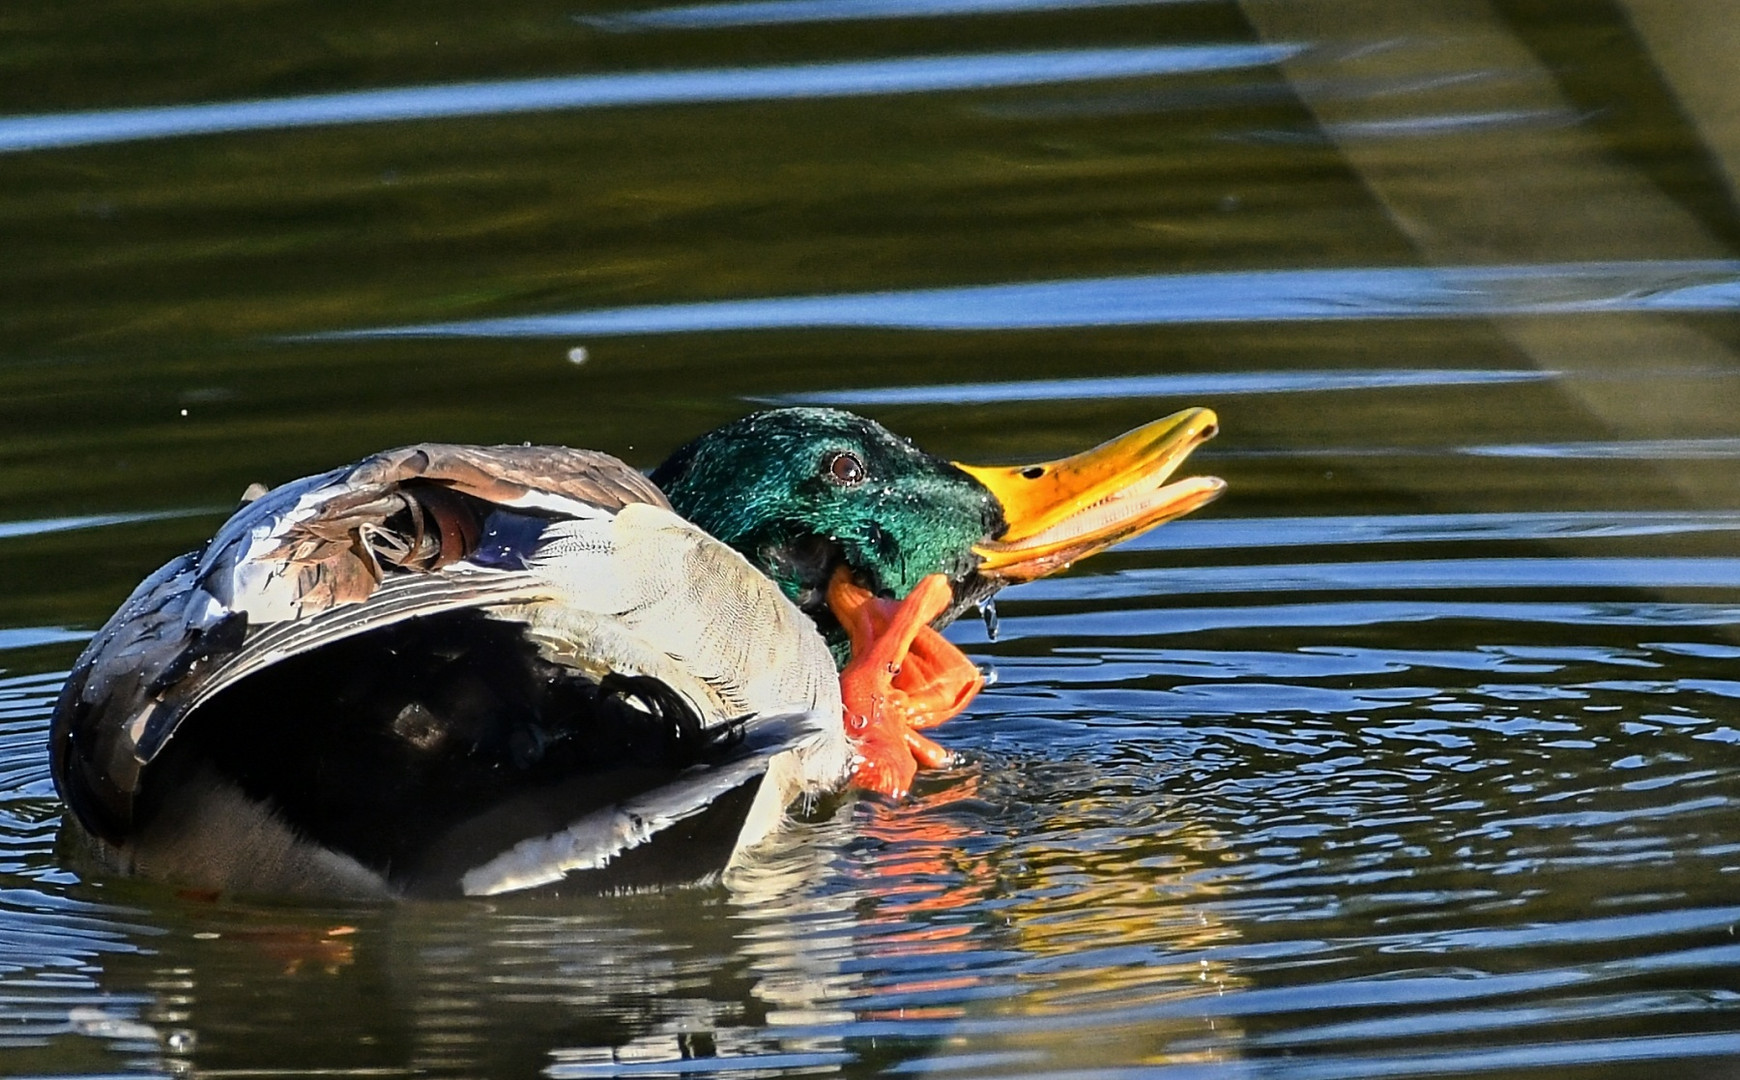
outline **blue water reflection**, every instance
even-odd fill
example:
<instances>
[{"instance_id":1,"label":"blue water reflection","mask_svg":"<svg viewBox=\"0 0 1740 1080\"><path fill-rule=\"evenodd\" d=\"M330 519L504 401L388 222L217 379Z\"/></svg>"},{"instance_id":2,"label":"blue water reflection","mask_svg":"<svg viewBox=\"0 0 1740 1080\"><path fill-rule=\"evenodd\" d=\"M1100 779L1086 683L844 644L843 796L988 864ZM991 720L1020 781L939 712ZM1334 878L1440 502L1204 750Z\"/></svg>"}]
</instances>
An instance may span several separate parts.
<instances>
[{"instance_id":1,"label":"blue water reflection","mask_svg":"<svg viewBox=\"0 0 1740 1080\"><path fill-rule=\"evenodd\" d=\"M119 525L131 524L220 512L219 508L191 508L156 511L114 513L9 521L0 521L0 540Z\"/></svg>"},{"instance_id":2,"label":"blue water reflection","mask_svg":"<svg viewBox=\"0 0 1740 1080\"><path fill-rule=\"evenodd\" d=\"M1740 604L1679 604L1652 602L1443 601L1372 601L1332 600L1327 602L1182 608L1152 611L1147 619L1134 618L1129 610L1052 615L1024 612L1020 621L1005 621L999 640L1046 639L1058 642L1084 638L1102 640L1118 636L1183 635L1228 629L1253 630L1354 627L1468 620L1504 624L1592 627L1677 628L1740 625Z\"/></svg>"},{"instance_id":3,"label":"blue water reflection","mask_svg":"<svg viewBox=\"0 0 1740 1080\"><path fill-rule=\"evenodd\" d=\"M1641 311L1731 311L1740 306L1740 260L1674 260L1494 266L1297 269L1154 275L845 294L666 304L341 331L308 336L317 339L404 337L561 337L582 334L615 335L761 329L866 327L935 330L993 330L1264 321L1300 321L1478 317Z\"/></svg>"},{"instance_id":4,"label":"blue water reflection","mask_svg":"<svg viewBox=\"0 0 1740 1080\"><path fill-rule=\"evenodd\" d=\"M1740 457L1740 438L1732 437L1639 440L1608 440L1597 442L1499 444L1463 448L1461 452L1470 455L1495 457L1609 460L1722 460Z\"/></svg>"},{"instance_id":5,"label":"blue water reflection","mask_svg":"<svg viewBox=\"0 0 1740 1080\"><path fill-rule=\"evenodd\" d=\"M1237 547L1264 549L1295 546L1388 544L1430 542L1527 541L1633 537L1740 531L1740 511L1572 511L1564 512L1320 516L1255 519L1195 519L1176 522L1127 543L1126 550L1219 550Z\"/></svg>"},{"instance_id":6,"label":"blue water reflection","mask_svg":"<svg viewBox=\"0 0 1740 1080\"><path fill-rule=\"evenodd\" d=\"M1477 369L1464 370L1400 369L1393 370L1354 370L1225 372L1184 373L1006 382L858 388L793 393L758 399L779 404L860 407L891 405L967 403L980 404L1074 400L1160 398L1513 383L1552 379L1555 373L1532 370Z\"/></svg>"},{"instance_id":7,"label":"blue water reflection","mask_svg":"<svg viewBox=\"0 0 1740 1080\"><path fill-rule=\"evenodd\" d=\"M1483 558L1262 565L1133 570L1061 584L1049 578L1029 585L1021 595L1023 601L1046 599L1139 600L1146 598L1202 594L1313 591L1357 592L1456 589L1740 588L1740 559L1721 557L1643 558L1605 557L1561 557L1553 558Z\"/></svg>"},{"instance_id":8,"label":"blue water reflection","mask_svg":"<svg viewBox=\"0 0 1740 1080\"><path fill-rule=\"evenodd\" d=\"M91 636L90 631L54 626L0 628L0 652L51 645L85 641Z\"/></svg>"},{"instance_id":9,"label":"blue water reflection","mask_svg":"<svg viewBox=\"0 0 1740 1080\"><path fill-rule=\"evenodd\" d=\"M1006 14L1202 2L1198 0L741 0L737 2L673 6L642 11L576 16L577 20L591 26L612 30L694 29L887 19Z\"/></svg>"},{"instance_id":10,"label":"blue water reflection","mask_svg":"<svg viewBox=\"0 0 1740 1080\"><path fill-rule=\"evenodd\" d=\"M1292 45L1181 45L892 58L879 60L780 66L620 73L368 90L235 102L0 117L0 153L220 133L462 117L492 116L552 110L775 100L799 100L973 90L1238 69L1277 63L1301 51Z\"/></svg>"}]
</instances>

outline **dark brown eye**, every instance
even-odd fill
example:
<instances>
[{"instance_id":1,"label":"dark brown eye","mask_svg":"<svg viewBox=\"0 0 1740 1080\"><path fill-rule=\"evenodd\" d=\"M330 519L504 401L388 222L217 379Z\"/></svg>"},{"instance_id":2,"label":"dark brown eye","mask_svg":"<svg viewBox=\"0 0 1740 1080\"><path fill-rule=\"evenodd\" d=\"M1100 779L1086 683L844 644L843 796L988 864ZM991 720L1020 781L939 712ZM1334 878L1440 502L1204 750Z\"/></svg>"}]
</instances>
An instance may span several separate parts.
<instances>
[{"instance_id":1,"label":"dark brown eye","mask_svg":"<svg viewBox=\"0 0 1740 1080\"><path fill-rule=\"evenodd\" d=\"M866 470L863 462L858 456L848 451L835 451L826 456L823 465L825 475L834 482L847 486L856 486L866 479Z\"/></svg>"}]
</instances>

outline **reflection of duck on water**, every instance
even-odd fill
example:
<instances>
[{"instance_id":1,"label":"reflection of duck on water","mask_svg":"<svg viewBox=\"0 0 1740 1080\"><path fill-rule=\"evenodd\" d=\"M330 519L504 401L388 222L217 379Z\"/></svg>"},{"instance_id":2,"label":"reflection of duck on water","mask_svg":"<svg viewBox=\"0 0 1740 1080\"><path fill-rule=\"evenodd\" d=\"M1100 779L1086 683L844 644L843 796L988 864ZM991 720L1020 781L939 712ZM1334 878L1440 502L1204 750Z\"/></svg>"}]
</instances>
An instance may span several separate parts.
<instances>
[{"instance_id":1,"label":"reflection of duck on water","mask_svg":"<svg viewBox=\"0 0 1740 1080\"><path fill-rule=\"evenodd\" d=\"M115 868L205 887L369 895L491 893L578 877L588 889L704 877L773 827L792 799L857 784L898 796L917 767L949 756L917 730L954 714L977 692L977 671L932 629L1009 583L1033 579L1213 499L1219 480L1164 480L1215 427L1206 409L1180 413L1068 460L1015 468L961 467L923 453L874 423L839 411L789 408L753 415L694 440L647 478L605 454L551 447L412 446L277 488L240 510L205 548L172 561L137 588L79 659L53 716L52 761L74 834ZM835 658L853 657L836 681Z\"/></svg>"}]
</instances>

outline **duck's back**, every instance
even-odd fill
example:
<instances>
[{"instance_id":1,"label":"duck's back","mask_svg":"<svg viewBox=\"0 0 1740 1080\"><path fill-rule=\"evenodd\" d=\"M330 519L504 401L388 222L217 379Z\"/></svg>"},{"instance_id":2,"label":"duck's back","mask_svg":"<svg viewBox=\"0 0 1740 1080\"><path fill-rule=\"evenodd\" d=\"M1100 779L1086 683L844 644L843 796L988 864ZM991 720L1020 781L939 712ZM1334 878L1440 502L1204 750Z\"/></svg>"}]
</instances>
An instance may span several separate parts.
<instances>
[{"instance_id":1,"label":"duck's back","mask_svg":"<svg viewBox=\"0 0 1740 1080\"><path fill-rule=\"evenodd\" d=\"M674 515L651 482L610 456L565 448L421 446L395 450L269 492L233 516L204 549L172 561L138 588L80 657L56 710L52 739L55 776L77 829L110 863L132 872L216 888L335 893L427 894L492 892L578 877L595 889L699 875L758 833L795 789L836 784L848 765L832 659L811 624L739 555ZM770 758L777 778L755 803Z\"/></svg>"}]
</instances>

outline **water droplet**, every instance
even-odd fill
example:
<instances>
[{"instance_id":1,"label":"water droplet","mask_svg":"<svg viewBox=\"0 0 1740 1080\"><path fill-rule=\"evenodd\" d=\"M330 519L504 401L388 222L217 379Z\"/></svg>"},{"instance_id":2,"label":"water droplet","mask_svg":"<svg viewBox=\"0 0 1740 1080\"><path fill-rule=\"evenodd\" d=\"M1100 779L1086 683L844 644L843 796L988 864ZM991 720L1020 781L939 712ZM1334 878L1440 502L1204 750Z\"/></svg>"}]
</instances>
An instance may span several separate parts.
<instances>
[{"instance_id":1,"label":"water droplet","mask_svg":"<svg viewBox=\"0 0 1740 1080\"><path fill-rule=\"evenodd\" d=\"M994 598L988 598L978 602L977 607L983 621L988 639L994 641L998 638L999 620Z\"/></svg>"}]
</instances>

